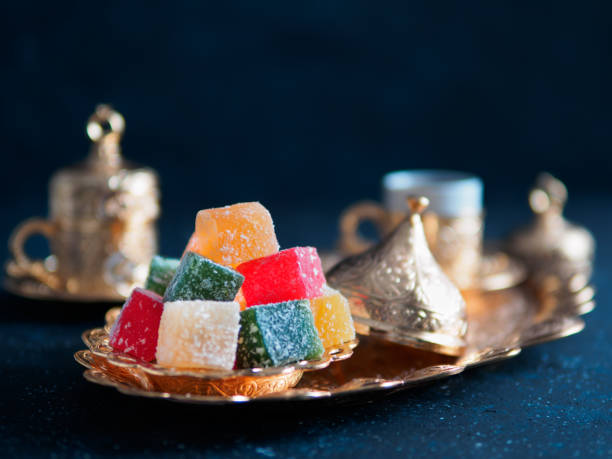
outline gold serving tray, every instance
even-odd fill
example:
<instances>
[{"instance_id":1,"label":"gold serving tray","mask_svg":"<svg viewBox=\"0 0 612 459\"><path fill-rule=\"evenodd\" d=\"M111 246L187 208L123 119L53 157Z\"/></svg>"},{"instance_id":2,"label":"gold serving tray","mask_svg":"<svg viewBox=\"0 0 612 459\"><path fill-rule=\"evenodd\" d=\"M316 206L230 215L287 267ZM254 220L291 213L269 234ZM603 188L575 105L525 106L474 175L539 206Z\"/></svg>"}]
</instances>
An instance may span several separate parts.
<instances>
[{"instance_id":1,"label":"gold serving tray","mask_svg":"<svg viewBox=\"0 0 612 459\"><path fill-rule=\"evenodd\" d=\"M588 285L575 291L565 288L555 291L545 290L528 283L504 290L466 292L469 326L467 351L459 358L449 357L388 342L373 336L360 336L357 349L355 341L337 349L328 350L320 361L301 362L279 368L239 370L228 372L210 372L168 369L152 364L144 364L122 354L114 354L107 344L107 330L118 312L117 307L108 312L106 329L87 330L82 337L89 349L76 352L75 359L87 368L83 376L90 382L112 387L125 394L195 404L224 404L325 399L333 403L355 397L368 397L377 392L413 387L430 381L455 375L471 367L506 359L517 355L524 347L558 339L580 332L584 327L584 322L579 316L594 309L594 289Z\"/></svg>"}]
</instances>

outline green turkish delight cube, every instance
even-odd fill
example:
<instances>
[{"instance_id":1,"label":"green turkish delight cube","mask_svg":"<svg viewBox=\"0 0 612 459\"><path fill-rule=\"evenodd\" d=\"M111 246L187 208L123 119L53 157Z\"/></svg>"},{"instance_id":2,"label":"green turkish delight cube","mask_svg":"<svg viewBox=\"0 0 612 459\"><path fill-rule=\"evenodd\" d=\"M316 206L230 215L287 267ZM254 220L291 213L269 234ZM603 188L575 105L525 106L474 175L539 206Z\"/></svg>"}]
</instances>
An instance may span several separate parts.
<instances>
[{"instance_id":1,"label":"green turkish delight cube","mask_svg":"<svg viewBox=\"0 0 612 459\"><path fill-rule=\"evenodd\" d=\"M203 300L226 301L233 301L244 280L243 276L232 269L214 262L194 252L187 252L181 260L174 276L167 288L164 297L164 302L177 301Z\"/></svg>"},{"instance_id":2,"label":"green turkish delight cube","mask_svg":"<svg viewBox=\"0 0 612 459\"><path fill-rule=\"evenodd\" d=\"M292 362L303 360L318 359L323 355L324 349L315 327L314 320L308 300L297 300L284 302L253 306L241 312L240 331L238 342L237 363L239 368L280 366Z\"/></svg>"},{"instance_id":3,"label":"green turkish delight cube","mask_svg":"<svg viewBox=\"0 0 612 459\"><path fill-rule=\"evenodd\" d=\"M150 265L149 272L144 288L147 290L157 293L161 296L163 296L168 286L175 274L180 261L179 259L171 258L165 258L158 255L155 255L152 260Z\"/></svg>"}]
</instances>

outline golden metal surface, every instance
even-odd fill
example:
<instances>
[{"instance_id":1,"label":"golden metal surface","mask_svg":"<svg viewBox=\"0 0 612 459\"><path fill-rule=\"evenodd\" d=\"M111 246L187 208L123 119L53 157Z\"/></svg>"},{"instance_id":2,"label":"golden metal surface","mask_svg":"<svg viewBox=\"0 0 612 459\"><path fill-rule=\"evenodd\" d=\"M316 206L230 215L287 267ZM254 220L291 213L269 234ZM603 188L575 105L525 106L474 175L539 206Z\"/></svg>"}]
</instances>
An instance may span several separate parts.
<instances>
[{"instance_id":1,"label":"golden metal surface","mask_svg":"<svg viewBox=\"0 0 612 459\"><path fill-rule=\"evenodd\" d=\"M14 259L8 262L6 287L15 293L26 296L49 299L86 301L117 300L126 296L133 286L144 282L150 260L157 250L157 237L155 222L159 213L157 176L151 169L136 167L121 158L119 143L125 124L122 116L107 105L99 105L87 124L87 132L93 143L87 160L78 165L60 170L50 179L49 194L49 219L29 219L14 230L9 243ZM30 260L23 249L26 241L32 234L40 234L48 239L52 255L45 260Z\"/></svg>"},{"instance_id":2,"label":"golden metal surface","mask_svg":"<svg viewBox=\"0 0 612 459\"><path fill-rule=\"evenodd\" d=\"M256 397L275 392L284 391L295 386L301 379L304 369L297 369L273 375L245 376L219 378L209 377L206 372L193 370L194 375L168 375L161 372L146 372L136 366L128 366L116 363L111 359L105 358L88 350L80 350L75 355L75 359L83 365L89 368L91 372L102 372L106 378L148 391L195 395L231 397L235 396Z\"/></svg>"},{"instance_id":3,"label":"golden metal surface","mask_svg":"<svg viewBox=\"0 0 612 459\"><path fill-rule=\"evenodd\" d=\"M102 373L104 377L118 383L148 391L194 396L257 397L272 393L284 391L293 387L298 383L305 371L319 370L328 366L333 362L348 359L359 341L354 340L335 347L326 349L324 355L318 360L303 361L272 368L256 368L233 370L217 370L196 368L190 369L181 369L165 367L154 363L146 363L122 353L115 353L108 343L108 333L119 314L121 308L112 308L106 314L104 327L85 331L81 336L88 349L75 353L75 359L90 370L86 375L89 379L102 377L97 373Z\"/></svg>"},{"instance_id":4,"label":"golden metal surface","mask_svg":"<svg viewBox=\"0 0 612 459\"><path fill-rule=\"evenodd\" d=\"M40 300L82 303L109 302L121 302L126 299L116 293L107 295L99 295L93 296L84 294L72 293L62 290L56 290L41 282L20 271L16 274L13 274L15 265L10 261L6 266L6 275L3 281L3 286L5 290L14 294L22 297Z\"/></svg>"},{"instance_id":5,"label":"golden metal surface","mask_svg":"<svg viewBox=\"0 0 612 459\"><path fill-rule=\"evenodd\" d=\"M422 219L428 244L431 251L438 263L455 284L461 288L478 288L477 282L482 254L483 230L483 216L467 216L451 218L439 216L429 211L423 213ZM345 210L341 216L339 225L340 237L338 244L340 253L344 256L359 254L372 247L373 242L365 239L358 234L359 226L366 221L370 221L376 226L381 239L389 235L406 216L403 212L390 212L378 203L370 201L364 201L355 204Z\"/></svg>"},{"instance_id":6,"label":"golden metal surface","mask_svg":"<svg viewBox=\"0 0 612 459\"><path fill-rule=\"evenodd\" d=\"M593 288L588 286L576 292L560 291L543 301L526 283L512 289L479 292L475 291L466 294L468 328L466 352L460 357L446 356L381 340L371 336L361 336L359 345L350 359L339 361L321 370L304 372L300 381L292 388L257 396L209 394L197 394L151 389L136 376L117 372L112 373L94 364L89 351L79 351L74 358L89 369L83 374L88 381L114 388L128 395L194 404L225 404L327 399L332 402L340 403L353 397L367 397L378 391L388 391L413 387L437 379L449 377L474 366L487 364L516 356L525 347L561 338L581 331L585 324L579 316L585 305L593 306ZM118 309L110 310L107 318L112 321Z\"/></svg>"},{"instance_id":7,"label":"golden metal surface","mask_svg":"<svg viewBox=\"0 0 612 459\"><path fill-rule=\"evenodd\" d=\"M482 255L478 275L475 281L475 288L478 290L484 290L489 291L506 289L516 286L525 280L527 276L527 271L524 265L515 258L502 251L499 250L494 246L489 247L485 246Z\"/></svg>"},{"instance_id":8,"label":"golden metal surface","mask_svg":"<svg viewBox=\"0 0 612 459\"><path fill-rule=\"evenodd\" d=\"M341 291L349 300L354 320L368 327L359 330L395 342L450 355L460 355L464 352L467 327L464 299L457 288L444 273L432 255L428 247L421 218L421 214L428 204L427 198L409 198L411 214L381 243L365 252L343 260L325 275L330 286Z\"/></svg>"},{"instance_id":9,"label":"golden metal surface","mask_svg":"<svg viewBox=\"0 0 612 459\"><path fill-rule=\"evenodd\" d=\"M529 194L529 204L535 215L531 224L514 232L508 239L506 245L509 252L524 261L541 288L552 290L562 288L576 289L586 285L591 274L595 248L594 238L587 229L570 222L563 217L563 210L567 197L567 189L563 183L549 174L543 173L538 177L536 185Z\"/></svg>"},{"instance_id":10,"label":"golden metal surface","mask_svg":"<svg viewBox=\"0 0 612 459\"><path fill-rule=\"evenodd\" d=\"M473 285L469 290L473 289L490 291L506 289L516 286L525 280L527 276L527 271L523 263L518 261L517 259L500 250L494 245L485 245L477 276ZM340 261L346 257L337 251L319 250L320 255L324 271L327 271L340 262Z\"/></svg>"}]
</instances>

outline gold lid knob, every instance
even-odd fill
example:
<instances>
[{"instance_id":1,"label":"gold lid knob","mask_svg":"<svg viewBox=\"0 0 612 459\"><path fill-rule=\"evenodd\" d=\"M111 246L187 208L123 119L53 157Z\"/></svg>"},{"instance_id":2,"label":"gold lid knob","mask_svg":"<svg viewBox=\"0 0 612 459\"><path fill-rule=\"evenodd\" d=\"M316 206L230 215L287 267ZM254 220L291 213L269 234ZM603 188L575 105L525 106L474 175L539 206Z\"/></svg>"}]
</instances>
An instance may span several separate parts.
<instances>
[{"instance_id":1,"label":"gold lid knob","mask_svg":"<svg viewBox=\"0 0 612 459\"><path fill-rule=\"evenodd\" d=\"M428 207L430 202L428 198L424 196L417 197L413 196L407 197L407 200L409 209L412 214L420 214Z\"/></svg>"},{"instance_id":2,"label":"gold lid knob","mask_svg":"<svg viewBox=\"0 0 612 459\"><path fill-rule=\"evenodd\" d=\"M113 109L110 105L100 104L96 108L93 114L89 117L86 128L87 136L94 142L91 149L89 160L94 166L116 168L121 162L121 156L120 141L125 128L125 121L122 115Z\"/></svg>"},{"instance_id":3,"label":"gold lid knob","mask_svg":"<svg viewBox=\"0 0 612 459\"><path fill-rule=\"evenodd\" d=\"M544 172L537 177L535 186L531 191L529 195L529 204L534 213L539 214L550 212L557 214L561 214L566 203L568 194L566 186L558 179L548 173Z\"/></svg>"}]
</instances>

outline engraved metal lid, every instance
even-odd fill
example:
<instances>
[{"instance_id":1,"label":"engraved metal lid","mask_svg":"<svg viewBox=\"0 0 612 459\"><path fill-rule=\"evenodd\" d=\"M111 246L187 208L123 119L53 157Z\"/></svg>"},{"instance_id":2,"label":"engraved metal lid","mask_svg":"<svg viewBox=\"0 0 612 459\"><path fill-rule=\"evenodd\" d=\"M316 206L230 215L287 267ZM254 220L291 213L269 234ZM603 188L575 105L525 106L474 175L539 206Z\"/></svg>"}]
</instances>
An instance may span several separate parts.
<instances>
[{"instance_id":1,"label":"engraved metal lid","mask_svg":"<svg viewBox=\"0 0 612 459\"><path fill-rule=\"evenodd\" d=\"M54 218L87 219L96 219L113 214L124 212L128 209L137 209L144 220L157 218L159 211L158 205L159 189L157 174L152 169L134 164L125 160L121 154L120 142L125 128L125 120L121 114L108 105L100 104L89 118L86 127L86 132L92 143L88 157L78 164L61 169L54 174L50 182L50 213Z\"/></svg>"},{"instance_id":2,"label":"engraved metal lid","mask_svg":"<svg viewBox=\"0 0 612 459\"><path fill-rule=\"evenodd\" d=\"M343 260L330 270L326 275L329 285L339 290L350 300L354 320L361 325L360 331L391 341L450 355L460 355L465 347L464 339L467 329L465 302L458 289L443 272L432 255L427 244L421 219L421 214L428 204L427 198L408 198L411 214L386 238L370 250Z\"/></svg>"},{"instance_id":3,"label":"engraved metal lid","mask_svg":"<svg viewBox=\"0 0 612 459\"><path fill-rule=\"evenodd\" d=\"M529 195L529 204L535 215L534 220L527 226L519 229L509 236L507 243L508 251L523 260L531 271L537 275L548 274L553 274L562 280L569 280L577 275L588 277L591 273L596 241L587 229L566 220L563 215L564 206L567 199L567 189L561 181L547 173L543 173L538 176L535 187L531 191Z\"/></svg>"}]
</instances>

